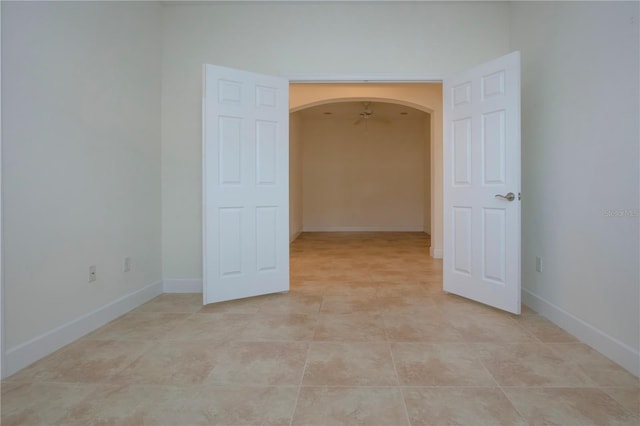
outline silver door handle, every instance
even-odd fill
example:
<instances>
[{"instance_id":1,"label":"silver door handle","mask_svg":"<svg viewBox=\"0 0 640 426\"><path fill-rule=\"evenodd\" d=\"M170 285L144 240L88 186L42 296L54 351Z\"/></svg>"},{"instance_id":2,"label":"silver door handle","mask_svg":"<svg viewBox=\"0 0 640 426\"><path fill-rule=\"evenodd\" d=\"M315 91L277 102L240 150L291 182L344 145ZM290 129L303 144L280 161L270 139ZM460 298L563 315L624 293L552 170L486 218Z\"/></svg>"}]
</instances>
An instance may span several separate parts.
<instances>
[{"instance_id":1,"label":"silver door handle","mask_svg":"<svg viewBox=\"0 0 640 426\"><path fill-rule=\"evenodd\" d=\"M496 193L495 198L502 199L510 202L515 200L515 194L511 192L510 192L505 195L497 194Z\"/></svg>"}]
</instances>

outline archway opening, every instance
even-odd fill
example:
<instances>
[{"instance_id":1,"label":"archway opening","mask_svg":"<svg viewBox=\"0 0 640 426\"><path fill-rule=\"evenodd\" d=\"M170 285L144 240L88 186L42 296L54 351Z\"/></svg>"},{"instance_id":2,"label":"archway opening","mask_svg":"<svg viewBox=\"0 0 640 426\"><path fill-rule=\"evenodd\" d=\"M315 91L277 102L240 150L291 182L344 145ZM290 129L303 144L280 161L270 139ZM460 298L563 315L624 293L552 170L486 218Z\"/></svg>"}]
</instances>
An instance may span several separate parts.
<instances>
[{"instance_id":1,"label":"archway opening","mask_svg":"<svg viewBox=\"0 0 640 426\"><path fill-rule=\"evenodd\" d=\"M353 103L362 109L365 101L374 107L381 105L385 108L401 108L421 114L425 117L423 127L428 144L422 155L424 180L428 188L422 194L423 230L431 235L431 256L438 258L442 255L442 83L300 83L290 85L290 107L291 117L290 140L290 166L291 224L290 235L293 240L304 228L304 175L305 171L300 158L304 155L304 143L300 143L304 126L300 123L317 107L316 113L322 113L325 120L330 121L333 113L325 108L330 105L341 110L347 110ZM353 226L354 230L366 228L366 226ZM415 221L410 224L411 229L416 229ZM377 126L372 120L366 123ZM357 114L351 125L358 119Z\"/></svg>"},{"instance_id":2,"label":"archway opening","mask_svg":"<svg viewBox=\"0 0 640 426\"><path fill-rule=\"evenodd\" d=\"M400 102L386 102L376 98L351 98L330 102L319 102L291 113L290 152L290 174L291 238L295 238L300 232L378 232L385 231L430 233L431 218L430 169L430 141L431 114Z\"/></svg>"}]
</instances>

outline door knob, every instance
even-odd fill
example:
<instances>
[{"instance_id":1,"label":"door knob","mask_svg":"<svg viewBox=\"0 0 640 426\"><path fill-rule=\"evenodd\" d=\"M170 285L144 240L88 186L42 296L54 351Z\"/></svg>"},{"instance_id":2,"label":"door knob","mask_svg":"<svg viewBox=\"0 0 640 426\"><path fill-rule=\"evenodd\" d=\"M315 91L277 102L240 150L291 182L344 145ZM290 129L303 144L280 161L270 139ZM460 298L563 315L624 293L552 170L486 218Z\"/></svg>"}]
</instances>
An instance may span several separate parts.
<instances>
[{"instance_id":1,"label":"door knob","mask_svg":"<svg viewBox=\"0 0 640 426\"><path fill-rule=\"evenodd\" d=\"M511 192L510 192L505 195L497 194L496 193L495 198L502 199L510 202L514 200L515 198L515 194Z\"/></svg>"}]
</instances>

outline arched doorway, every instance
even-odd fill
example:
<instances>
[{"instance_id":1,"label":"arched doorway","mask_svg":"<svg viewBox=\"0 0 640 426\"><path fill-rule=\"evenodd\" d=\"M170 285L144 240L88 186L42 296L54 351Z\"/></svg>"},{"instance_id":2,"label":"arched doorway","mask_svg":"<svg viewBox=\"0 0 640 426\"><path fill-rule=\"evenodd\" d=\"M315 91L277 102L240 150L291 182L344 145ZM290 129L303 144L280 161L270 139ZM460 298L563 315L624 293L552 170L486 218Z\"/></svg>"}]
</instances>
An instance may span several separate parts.
<instances>
[{"instance_id":1,"label":"arched doorway","mask_svg":"<svg viewBox=\"0 0 640 426\"><path fill-rule=\"evenodd\" d=\"M407 106L428 113L430 118L430 146L428 156L430 174L429 179L429 197L430 223L428 227L431 234L431 257L442 258L442 85L438 83L327 83L318 84L312 83L290 84L290 112L294 113L311 107L338 102L383 102ZM290 171L295 174L295 169Z\"/></svg>"}]
</instances>

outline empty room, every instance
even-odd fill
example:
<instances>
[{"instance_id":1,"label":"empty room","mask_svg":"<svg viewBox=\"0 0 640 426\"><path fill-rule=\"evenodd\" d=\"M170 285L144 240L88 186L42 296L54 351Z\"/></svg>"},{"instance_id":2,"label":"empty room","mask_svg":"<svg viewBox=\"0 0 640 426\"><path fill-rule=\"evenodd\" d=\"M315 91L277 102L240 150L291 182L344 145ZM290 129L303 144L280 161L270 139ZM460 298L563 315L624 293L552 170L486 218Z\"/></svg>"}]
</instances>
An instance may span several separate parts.
<instances>
[{"instance_id":1,"label":"empty room","mask_svg":"<svg viewBox=\"0 0 640 426\"><path fill-rule=\"evenodd\" d=\"M517 425L522 424L637 425L640 420L640 43L639 2L235 1L1 2L1 321L2 424L297 425Z\"/></svg>"}]
</instances>

